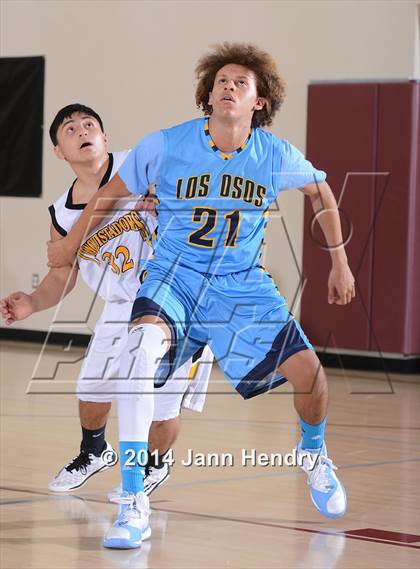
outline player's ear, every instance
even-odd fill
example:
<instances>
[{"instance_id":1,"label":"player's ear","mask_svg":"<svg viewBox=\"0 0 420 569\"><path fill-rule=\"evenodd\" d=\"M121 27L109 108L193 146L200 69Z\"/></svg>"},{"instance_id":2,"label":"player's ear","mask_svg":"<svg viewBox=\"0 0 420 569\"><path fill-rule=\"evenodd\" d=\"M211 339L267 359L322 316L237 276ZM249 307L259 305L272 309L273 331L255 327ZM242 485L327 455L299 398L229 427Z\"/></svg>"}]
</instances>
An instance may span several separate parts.
<instances>
[{"instance_id":1,"label":"player's ear","mask_svg":"<svg viewBox=\"0 0 420 569\"><path fill-rule=\"evenodd\" d=\"M258 97L256 100L256 102L253 109L254 111L259 110L260 110L265 106L266 102L266 98L262 97Z\"/></svg>"},{"instance_id":2,"label":"player's ear","mask_svg":"<svg viewBox=\"0 0 420 569\"><path fill-rule=\"evenodd\" d=\"M213 99L212 92L209 92L209 94L208 105L212 106L212 101Z\"/></svg>"},{"instance_id":3,"label":"player's ear","mask_svg":"<svg viewBox=\"0 0 420 569\"><path fill-rule=\"evenodd\" d=\"M105 144L108 144L108 135L105 133L103 133L103 136Z\"/></svg>"},{"instance_id":4,"label":"player's ear","mask_svg":"<svg viewBox=\"0 0 420 569\"><path fill-rule=\"evenodd\" d=\"M59 146L60 145L55 145L53 149L55 156L61 160L65 160L65 157Z\"/></svg>"}]
</instances>

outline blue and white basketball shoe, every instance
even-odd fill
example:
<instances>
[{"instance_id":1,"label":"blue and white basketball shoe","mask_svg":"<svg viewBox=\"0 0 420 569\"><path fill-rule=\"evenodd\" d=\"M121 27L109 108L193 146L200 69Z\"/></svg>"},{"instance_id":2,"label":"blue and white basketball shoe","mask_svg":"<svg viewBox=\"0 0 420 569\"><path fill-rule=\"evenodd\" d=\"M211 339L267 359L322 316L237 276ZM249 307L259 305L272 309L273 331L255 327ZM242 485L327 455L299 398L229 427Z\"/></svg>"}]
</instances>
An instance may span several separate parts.
<instances>
[{"instance_id":1,"label":"blue and white basketball shoe","mask_svg":"<svg viewBox=\"0 0 420 569\"><path fill-rule=\"evenodd\" d=\"M310 487L310 491L312 502L320 513L329 518L338 518L345 514L347 507L347 500L345 488L339 480L334 471L338 469L328 457L325 442L320 449L309 450L301 448L301 441L297 448L297 457L298 463L308 476L307 482Z\"/></svg>"},{"instance_id":2,"label":"blue and white basketball shoe","mask_svg":"<svg viewBox=\"0 0 420 569\"><path fill-rule=\"evenodd\" d=\"M109 498L113 502L120 503L120 508L118 518L111 528L107 532L103 541L103 546L107 548L122 549L131 549L141 547L141 542L151 537L151 528L149 522L150 510L148 497L142 492L135 494L130 494L125 491L118 495L110 494Z\"/></svg>"}]
</instances>

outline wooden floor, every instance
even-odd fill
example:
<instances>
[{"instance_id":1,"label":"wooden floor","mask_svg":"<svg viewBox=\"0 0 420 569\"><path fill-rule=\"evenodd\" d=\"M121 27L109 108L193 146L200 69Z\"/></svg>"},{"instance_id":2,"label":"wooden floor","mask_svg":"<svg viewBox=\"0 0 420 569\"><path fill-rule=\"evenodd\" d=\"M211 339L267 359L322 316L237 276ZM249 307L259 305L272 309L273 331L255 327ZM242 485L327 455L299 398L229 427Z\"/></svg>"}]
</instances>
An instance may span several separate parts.
<instances>
[{"instance_id":1,"label":"wooden floor","mask_svg":"<svg viewBox=\"0 0 420 569\"><path fill-rule=\"evenodd\" d=\"M298 439L298 430L290 393L287 387L247 402L231 392L218 370L214 370L205 411L200 415L188 412L183 414L183 430L175 449L176 463L169 481L152 496L152 539L140 549L128 552L106 550L101 547L102 536L116 516L116 505L107 502L106 493L118 483L118 466L96 476L77 494L54 496L47 491L47 482L63 464L78 453L79 433L76 402L70 391L77 372L80 351L66 352L67 364L61 366L55 382L33 381L26 393L39 351L38 346L3 344L1 354L1 485L2 489L0 565L2 569L137 568L321 568L414 568L420 566L419 431L419 377L411 378L329 370L331 397L327 440L330 454L339 468L338 474L348 488L349 513L340 520L328 520L319 515L311 504L304 474L294 467L241 467L241 449L263 452L290 452ZM189 448L201 453L218 452L232 453L235 463L232 467L185 467L181 463ZM43 365L52 369L63 354L52 350L43 357ZM113 414L108 427L108 439L117 445L116 420Z\"/></svg>"}]
</instances>

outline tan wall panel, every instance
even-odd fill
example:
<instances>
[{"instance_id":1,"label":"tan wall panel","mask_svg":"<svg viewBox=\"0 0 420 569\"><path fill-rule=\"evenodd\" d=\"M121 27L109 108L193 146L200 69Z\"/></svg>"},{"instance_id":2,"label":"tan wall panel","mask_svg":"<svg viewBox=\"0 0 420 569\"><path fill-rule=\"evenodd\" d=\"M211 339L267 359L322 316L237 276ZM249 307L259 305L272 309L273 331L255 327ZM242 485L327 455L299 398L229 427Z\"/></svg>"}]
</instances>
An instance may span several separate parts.
<instances>
[{"instance_id":1,"label":"tan wall panel","mask_svg":"<svg viewBox=\"0 0 420 569\"><path fill-rule=\"evenodd\" d=\"M45 124L46 133L56 110L68 103L78 101L91 105L102 115L111 140L110 148L117 150L133 145L139 137L153 130L180 122L198 114L194 106L193 68L198 58L210 44L224 40L252 41L261 45L275 56L289 84L287 101L273 128L277 135L287 138L304 151L305 144L307 83L316 79L335 79L404 78L413 75L416 62L415 44L416 2L372 2L245 2L237 1L215 2L66 1L36 1L4 0L1 4L1 56L46 55ZM48 237L49 218L47 208L54 198L67 188L72 179L69 169L53 156L47 134L44 141L43 197L39 199L19 198L0 199L1 243L1 296L13 290L30 290L32 273L45 273L45 242ZM287 297L292 300L299 278L282 223L277 215L268 228L266 263ZM301 261L303 212L301 196L291 192L282 196L281 208L297 260ZM83 317L92 300L83 286L78 288L62 309L61 319ZM47 329L54 311L49 311L21 324L23 328Z\"/></svg>"}]
</instances>

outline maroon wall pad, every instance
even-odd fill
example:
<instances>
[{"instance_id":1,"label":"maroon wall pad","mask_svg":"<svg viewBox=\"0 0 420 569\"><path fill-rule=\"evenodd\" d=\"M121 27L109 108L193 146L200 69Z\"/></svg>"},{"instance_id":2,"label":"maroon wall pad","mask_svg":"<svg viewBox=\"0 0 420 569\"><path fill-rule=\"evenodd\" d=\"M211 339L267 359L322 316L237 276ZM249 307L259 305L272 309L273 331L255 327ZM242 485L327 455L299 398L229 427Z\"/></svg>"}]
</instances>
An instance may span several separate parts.
<instances>
[{"instance_id":1,"label":"maroon wall pad","mask_svg":"<svg viewBox=\"0 0 420 569\"><path fill-rule=\"evenodd\" d=\"M375 177L370 173L375 171L376 149L376 126L378 87L374 85L358 85L341 84L337 85L314 85L309 87L307 155L316 167L323 169L327 172L327 179L340 205L344 240L348 240L350 223L352 235L347 245L347 252L351 268L357 276L358 297L355 302L345 307L327 304L327 282L331 264L329 252L319 246L321 231L317 223L310 229L314 213L309 199L305 200L303 270L307 280L302 299L301 319L304 330L315 345L324 347L327 343L342 348L368 350L370 335L371 290L370 270L373 251L373 241L370 236L374 215L374 199Z\"/></svg>"},{"instance_id":2,"label":"maroon wall pad","mask_svg":"<svg viewBox=\"0 0 420 569\"><path fill-rule=\"evenodd\" d=\"M329 183L339 203L348 259L357 282L357 298L348 306L327 305L327 282L330 265L329 253L323 248L322 233L317 223L312 223L314 215L309 199L305 199L303 269L307 282L303 293L301 319L303 327L312 342L319 347L329 346L341 349L369 350L407 355L420 353L420 227L419 164L419 84L414 82L399 83L350 83L313 85L309 86L307 137L307 156L317 167L327 171Z\"/></svg>"},{"instance_id":3,"label":"maroon wall pad","mask_svg":"<svg viewBox=\"0 0 420 569\"><path fill-rule=\"evenodd\" d=\"M372 274L373 286L372 321L382 351L406 354L420 353L420 340L418 332L418 324L420 317L420 309L418 301L420 294L419 286L420 250L418 246L420 217L419 205L419 195L416 201L416 180L414 174L417 160L419 85L414 83L398 84L392 83L379 85L378 155L377 170L390 172L389 180L377 218L375 229L375 241ZM379 205L380 194L376 192L377 208ZM417 236L416 235L415 218L417 212ZM415 249L416 236L417 238L417 259ZM376 341L371 338L372 350Z\"/></svg>"}]
</instances>

